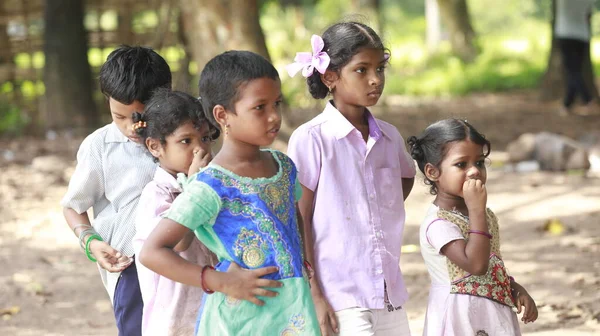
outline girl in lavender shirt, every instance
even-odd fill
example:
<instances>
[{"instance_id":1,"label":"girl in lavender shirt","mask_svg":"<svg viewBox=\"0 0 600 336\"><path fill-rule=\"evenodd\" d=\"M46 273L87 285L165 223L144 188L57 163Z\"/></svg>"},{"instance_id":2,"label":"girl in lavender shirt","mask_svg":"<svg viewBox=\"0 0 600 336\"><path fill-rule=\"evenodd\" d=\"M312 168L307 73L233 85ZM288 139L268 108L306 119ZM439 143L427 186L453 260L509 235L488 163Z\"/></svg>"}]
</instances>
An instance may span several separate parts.
<instances>
[{"instance_id":1,"label":"girl in lavender shirt","mask_svg":"<svg viewBox=\"0 0 600 336\"><path fill-rule=\"evenodd\" d=\"M380 38L369 26L355 22L343 22L329 27L321 37L313 35L312 40L313 53L297 53L296 62L287 67L291 76L301 70L307 81L310 93L315 99L331 98L322 113L296 130L290 138L288 153L296 164L303 192L299 207L305 226L305 242L306 258L314 267L316 275L311 279L311 289L323 335L338 333L342 335L410 335L406 311L402 307L409 297L399 266L400 252L405 219L404 200L411 191L415 173L414 163L408 154L403 139L395 127L374 117L366 107L377 104L384 87L385 77L384 71L390 57Z\"/></svg>"},{"instance_id":2,"label":"girl in lavender shirt","mask_svg":"<svg viewBox=\"0 0 600 336\"><path fill-rule=\"evenodd\" d=\"M185 174L190 176L209 163L212 157L210 147L212 141L218 137L220 131L210 125L201 112L201 105L196 99L184 92L165 90L156 91L146 106L144 113L134 115L134 127L150 153L160 164L156 171L153 179L144 189L141 195L136 218L136 234L133 240L136 260L145 241L155 227L169 209L176 196L182 192L181 183L185 183ZM193 335L203 293L201 288L178 283L153 272L138 262L137 269L144 306L142 320L142 335L179 336ZM180 255L187 260L200 265L211 265L215 263L214 255L191 232L173 249Z\"/></svg>"}]
</instances>

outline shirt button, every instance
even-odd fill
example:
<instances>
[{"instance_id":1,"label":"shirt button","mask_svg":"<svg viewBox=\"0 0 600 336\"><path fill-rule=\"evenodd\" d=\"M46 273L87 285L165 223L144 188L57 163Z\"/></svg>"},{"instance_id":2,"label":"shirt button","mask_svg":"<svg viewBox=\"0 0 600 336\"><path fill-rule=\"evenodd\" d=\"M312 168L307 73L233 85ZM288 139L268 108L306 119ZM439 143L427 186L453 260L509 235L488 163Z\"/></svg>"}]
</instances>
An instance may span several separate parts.
<instances>
[{"instance_id":1,"label":"shirt button","mask_svg":"<svg viewBox=\"0 0 600 336\"><path fill-rule=\"evenodd\" d=\"M383 270L377 270L377 274L383 274Z\"/></svg>"},{"instance_id":2,"label":"shirt button","mask_svg":"<svg viewBox=\"0 0 600 336\"><path fill-rule=\"evenodd\" d=\"M370 199L374 199L374 194L372 194L370 195L369 196Z\"/></svg>"}]
</instances>

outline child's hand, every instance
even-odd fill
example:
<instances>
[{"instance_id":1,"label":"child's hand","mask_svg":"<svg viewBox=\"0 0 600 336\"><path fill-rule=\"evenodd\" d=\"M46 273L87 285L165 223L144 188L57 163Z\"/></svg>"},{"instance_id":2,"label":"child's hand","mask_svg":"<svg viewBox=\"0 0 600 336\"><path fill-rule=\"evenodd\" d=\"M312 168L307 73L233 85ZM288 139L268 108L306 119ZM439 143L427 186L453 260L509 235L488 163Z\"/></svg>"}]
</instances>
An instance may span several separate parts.
<instances>
[{"instance_id":1,"label":"child's hand","mask_svg":"<svg viewBox=\"0 0 600 336\"><path fill-rule=\"evenodd\" d=\"M198 172L201 168L205 167L209 164L212 159L212 155L210 151L205 151L201 148L198 148L200 149L194 151L194 157L192 162L189 168L187 177L188 176L189 177L193 175Z\"/></svg>"},{"instance_id":2,"label":"child's hand","mask_svg":"<svg viewBox=\"0 0 600 336\"><path fill-rule=\"evenodd\" d=\"M264 301L257 298L258 296L269 297L275 297L279 293L269 290L265 288L278 288L284 285L279 281L260 278L265 275L278 272L278 268L273 266L251 270L243 269L233 261L227 271L221 281L220 288L220 292L234 298L248 301L260 306L264 306Z\"/></svg>"},{"instance_id":3,"label":"child's hand","mask_svg":"<svg viewBox=\"0 0 600 336\"><path fill-rule=\"evenodd\" d=\"M531 296L521 287L518 290L515 298L517 310L517 314L519 314L523 311L524 312L521 320L526 324L530 322L534 322L538 316L538 311L535 303Z\"/></svg>"},{"instance_id":4,"label":"child's hand","mask_svg":"<svg viewBox=\"0 0 600 336\"><path fill-rule=\"evenodd\" d=\"M484 183L480 180L470 179L465 181L463 185L463 196L466 205L469 211L474 211L485 210L487 201L487 192Z\"/></svg>"},{"instance_id":5,"label":"child's hand","mask_svg":"<svg viewBox=\"0 0 600 336\"><path fill-rule=\"evenodd\" d=\"M333 333L337 334L339 331L337 318L333 309L327 300L322 294L313 295L313 299L320 328L322 336L333 336Z\"/></svg>"},{"instance_id":6,"label":"child's hand","mask_svg":"<svg viewBox=\"0 0 600 336\"><path fill-rule=\"evenodd\" d=\"M89 247L90 251L101 267L109 272L113 273L120 272L126 269L134 260L123 254L110 246L110 245L103 241L97 240L92 240Z\"/></svg>"}]
</instances>

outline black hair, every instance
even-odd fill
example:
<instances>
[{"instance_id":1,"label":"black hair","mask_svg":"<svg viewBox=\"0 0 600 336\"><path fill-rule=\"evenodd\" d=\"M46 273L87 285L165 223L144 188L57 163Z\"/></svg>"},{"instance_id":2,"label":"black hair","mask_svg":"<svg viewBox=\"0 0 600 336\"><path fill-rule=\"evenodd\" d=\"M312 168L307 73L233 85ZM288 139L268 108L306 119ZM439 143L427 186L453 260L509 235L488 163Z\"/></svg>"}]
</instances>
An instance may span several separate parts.
<instances>
[{"instance_id":1,"label":"black hair","mask_svg":"<svg viewBox=\"0 0 600 336\"><path fill-rule=\"evenodd\" d=\"M101 91L107 98L111 98L123 104L128 105L132 103L136 100L144 104L150 99L153 91L159 88L171 88L172 76L169 66L163 57L150 48L138 46L132 46L122 45L109 54L106 61L101 67L99 77L99 82Z\"/></svg>"},{"instance_id":2,"label":"black hair","mask_svg":"<svg viewBox=\"0 0 600 336\"><path fill-rule=\"evenodd\" d=\"M221 105L226 109L235 113L234 106L240 96L240 92L244 85L253 80L266 77L275 80L279 80L279 74L273 65L266 59L262 56L249 51L238 51L234 50L225 52L212 58L205 66L201 73L199 83L199 92L206 119L210 121L212 125L218 128L220 127L213 116L213 110L216 105Z\"/></svg>"},{"instance_id":3,"label":"black hair","mask_svg":"<svg viewBox=\"0 0 600 336\"><path fill-rule=\"evenodd\" d=\"M487 158L491 151L491 143L469 123L465 120L453 119L445 119L430 125L418 136L412 136L408 138L407 142L410 147L410 152L412 157L416 162L421 172L425 175L425 168L428 163L439 168L439 165L444 158L448 150L447 144L458 141L469 140L476 144L483 146L486 151L483 155ZM435 196L438 190L434 182L430 180L425 176L425 183L430 186L430 193Z\"/></svg>"},{"instance_id":4,"label":"black hair","mask_svg":"<svg viewBox=\"0 0 600 336\"><path fill-rule=\"evenodd\" d=\"M136 133L142 139L144 144L147 138L159 139L163 146L166 142L166 138L174 132L180 126L191 121L196 129L200 129L204 123L208 123L209 127L210 140L216 140L220 134L220 130L212 126L205 117L199 100L184 92L171 90L166 88L162 88L155 91L145 106L143 114L134 111L132 118L134 123L142 123L141 127L135 129Z\"/></svg>"},{"instance_id":5,"label":"black hair","mask_svg":"<svg viewBox=\"0 0 600 336\"><path fill-rule=\"evenodd\" d=\"M330 58L330 63L327 70L334 71L338 71L348 63L354 55L364 48L378 49L388 53L381 39L373 29L366 25L355 21L337 23L331 26L323 33L322 38L324 42L324 50ZM318 71L314 71L312 75L307 78L307 85L312 96L317 99L322 99L326 97L329 91L328 87L321 81L321 75Z\"/></svg>"}]
</instances>

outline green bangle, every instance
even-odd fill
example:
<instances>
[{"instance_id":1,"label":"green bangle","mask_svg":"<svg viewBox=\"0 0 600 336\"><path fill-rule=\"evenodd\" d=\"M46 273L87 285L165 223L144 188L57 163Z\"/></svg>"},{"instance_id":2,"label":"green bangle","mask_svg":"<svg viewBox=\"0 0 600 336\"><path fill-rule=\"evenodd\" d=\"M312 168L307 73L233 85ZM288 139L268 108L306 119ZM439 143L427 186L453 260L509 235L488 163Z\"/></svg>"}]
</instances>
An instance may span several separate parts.
<instances>
[{"instance_id":1,"label":"green bangle","mask_svg":"<svg viewBox=\"0 0 600 336\"><path fill-rule=\"evenodd\" d=\"M85 248L86 255L89 260L93 262L97 262L97 261L92 255L90 252L89 248L91 241L95 239L100 241L104 241L103 240L99 235L95 234L92 234L88 239L86 243Z\"/></svg>"}]
</instances>

